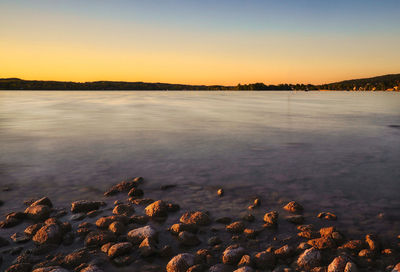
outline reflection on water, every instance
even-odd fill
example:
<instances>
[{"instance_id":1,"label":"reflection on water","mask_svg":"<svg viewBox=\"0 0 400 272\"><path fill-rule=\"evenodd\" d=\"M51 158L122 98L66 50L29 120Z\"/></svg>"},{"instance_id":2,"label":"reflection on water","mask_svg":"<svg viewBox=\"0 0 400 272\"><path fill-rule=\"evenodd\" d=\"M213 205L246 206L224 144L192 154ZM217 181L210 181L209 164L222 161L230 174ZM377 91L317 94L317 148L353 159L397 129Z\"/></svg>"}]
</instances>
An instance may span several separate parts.
<instances>
[{"instance_id":1,"label":"reflection on water","mask_svg":"<svg viewBox=\"0 0 400 272\"><path fill-rule=\"evenodd\" d=\"M246 207L246 199L259 194L271 207L284 199L297 199L312 213L322 210L334 210L344 222L355 223L360 230L366 226L388 232L399 228L400 150L400 95L393 93L310 92L306 93L274 92L22 92L1 91L0 96L0 177L2 186L9 186L14 190L0 193L7 204L0 208L2 213L12 208L19 208L24 199L48 194L59 206L83 197L96 198L109 185L126 177L141 175L147 178L146 187L161 195L157 190L161 184L179 184L178 188L162 193L164 197L178 199L184 194L190 196L190 201L183 199L177 203L201 206L209 210L217 209L213 200L217 186L223 186L227 193L220 206L236 212ZM386 217L382 220L376 220L376 215L383 211Z\"/></svg>"}]
</instances>

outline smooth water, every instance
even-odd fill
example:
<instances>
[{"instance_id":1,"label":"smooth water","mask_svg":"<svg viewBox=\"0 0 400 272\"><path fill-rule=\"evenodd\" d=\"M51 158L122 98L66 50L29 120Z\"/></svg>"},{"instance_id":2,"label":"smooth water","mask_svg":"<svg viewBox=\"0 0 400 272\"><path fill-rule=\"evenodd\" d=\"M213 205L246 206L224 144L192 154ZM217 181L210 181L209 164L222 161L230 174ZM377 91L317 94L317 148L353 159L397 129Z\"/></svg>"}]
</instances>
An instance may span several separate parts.
<instances>
[{"instance_id":1,"label":"smooth water","mask_svg":"<svg viewBox=\"0 0 400 272\"><path fill-rule=\"evenodd\" d=\"M265 205L259 213L293 199L302 203L311 216L320 211L331 211L337 214L342 225L351 226L350 233L372 230L390 235L400 228L400 93L310 92L183 92L115 91L92 92L68 91L0 91L0 180L2 187L10 187L12 191L0 192L0 198L6 202L0 209L2 215L11 209L21 209L23 200L48 194L58 206L65 206L73 200L85 198L98 199L106 188L126 177L143 176L146 180L145 189L158 197L169 198L187 208L193 207L211 210L214 214L239 213L246 210L252 196L259 195ZM216 202L215 191L219 186L225 189L227 196ZM177 188L167 191L159 191L160 184L178 184ZM378 218L379 213L384 213L383 218Z\"/></svg>"}]
</instances>

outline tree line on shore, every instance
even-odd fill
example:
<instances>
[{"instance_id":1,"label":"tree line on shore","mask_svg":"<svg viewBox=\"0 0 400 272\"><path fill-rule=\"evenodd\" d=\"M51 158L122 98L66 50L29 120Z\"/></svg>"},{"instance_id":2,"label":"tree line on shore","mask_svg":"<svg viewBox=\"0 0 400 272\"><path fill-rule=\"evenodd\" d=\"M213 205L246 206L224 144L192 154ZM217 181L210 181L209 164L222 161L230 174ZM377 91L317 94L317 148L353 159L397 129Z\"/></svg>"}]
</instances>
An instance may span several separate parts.
<instances>
[{"instance_id":1,"label":"tree line on shore","mask_svg":"<svg viewBox=\"0 0 400 272\"><path fill-rule=\"evenodd\" d=\"M376 91L380 90L391 91L400 91L400 74L395 74L369 78L349 80L334 83L318 85L306 84L290 84L268 85L263 83L239 84L236 86L210 85L189 85L179 84L157 83L134 82L112 81L80 82L54 81L24 80L16 78L8 78L0 79L0 90L341 90L364 91Z\"/></svg>"}]
</instances>

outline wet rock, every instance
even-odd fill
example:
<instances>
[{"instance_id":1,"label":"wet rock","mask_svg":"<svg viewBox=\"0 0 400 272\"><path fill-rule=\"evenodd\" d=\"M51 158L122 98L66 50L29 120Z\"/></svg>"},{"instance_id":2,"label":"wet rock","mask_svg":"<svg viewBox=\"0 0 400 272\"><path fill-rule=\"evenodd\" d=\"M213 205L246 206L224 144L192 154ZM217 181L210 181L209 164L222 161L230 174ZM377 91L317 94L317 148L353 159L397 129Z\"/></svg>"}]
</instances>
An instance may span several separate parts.
<instances>
[{"instance_id":1,"label":"wet rock","mask_svg":"<svg viewBox=\"0 0 400 272\"><path fill-rule=\"evenodd\" d=\"M336 245L333 239L328 237L320 237L322 238L313 239L308 241L307 243L315 248L322 250L331 248L331 249L336 247Z\"/></svg>"},{"instance_id":2,"label":"wet rock","mask_svg":"<svg viewBox=\"0 0 400 272\"><path fill-rule=\"evenodd\" d=\"M218 188L217 195L221 197L224 195L224 191L221 187L219 190Z\"/></svg>"},{"instance_id":3,"label":"wet rock","mask_svg":"<svg viewBox=\"0 0 400 272\"><path fill-rule=\"evenodd\" d=\"M149 198L129 198L128 201L133 204L136 205L146 205L150 204L154 202L154 200Z\"/></svg>"},{"instance_id":4,"label":"wet rock","mask_svg":"<svg viewBox=\"0 0 400 272\"><path fill-rule=\"evenodd\" d=\"M239 268L235 270L233 271L235 272L251 272L255 271L250 267L248 266L244 266Z\"/></svg>"},{"instance_id":5,"label":"wet rock","mask_svg":"<svg viewBox=\"0 0 400 272\"><path fill-rule=\"evenodd\" d=\"M201 242L196 235L195 235L191 233L186 231L181 231L178 236L180 243L186 246L195 246L200 244Z\"/></svg>"},{"instance_id":6,"label":"wet rock","mask_svg":"<svg viewBox=\"0 0 400 272\"><path fill-rule=\"evenodd\" d=\"M332 233L336 231L335 227L333 226L329 227L321 228L319 232L322 238L323 237L332 237Z\"/></svg>"},{"instance_id":7,"label":"wet rock","mask_svg":"<svg viewBox=\"0 0 400 272\"><path fill-rule=\"evenodd\" d=\"M192 266L185 272L203 272L205 269L203 265L201 264L197 264Z\"/></svg>"},{"instance_id":8,"label":"wet rock","mask_svg":"<svg viewBox=\"0 0 400 272\"><path fill-rule=\"evenodd\" d=\"M109 231L105 231L95 230L97 231L92 231L89 233L87 235L85 239L85 246L88 247L100 247L105 244L109 242L114 242L116 239L115 235L111 232Z\"/></svg>"},{"instance_id":9,"label":"wet rock","mask_svg":"<svg viewBox=\"0 0 400 272\"><path fill-rule=\"evenodd\" d=\"M149 217L145 215L134 215L130 217L130 223L136 224L143 225L147 223L148 223L149 219Z\"/></svg>"},{"instance_id":10,"label":"wet rock","mask_svg":"<svg viewBox=\"0 0 400 272\"><path fill-rule=\"evenodd\" d=\"M30 241L30 236L26 235L25 233L21 233L17 232L18 233L14 233L10 238L16 243L25 243L29 241Z\"/></svg>"},{"instance_id":11,"label":"wet rock","mask_svg":"<svg viewBox=\"0 0 400 272\"><path fill-rule=\"evenodd\" d=\"M44 205L49 207L52 208L53 206L53 205L51 201L48 197L43 197L33 202L30 206Z\"/></svg>"},{"instance_id":12,"label":"wet rock","mask_svg":"<svg viewBox=\"0 0 400 272\"><path fill-rule=\"evenodd\" d=\"M137 185L143 181L143 178L141 177L137 177L129 181L123 181L113 186L103 194L106 196L109 196L114 195L121 192L127 192L131 190L132 188L137 187Z\"/></svg>"},{"instance_id":13,"label":"wet rock","mask_svg":"<svg viewBox=\"0 0 400 272\"><path fill-rule=\"evenodd\" d=\"M188 268L194 265L194 259L195 259L194 255L186 253L182 253L172 258L168 263L166 267L167 272L186 272Z\"/></svg>"},{"instance_id":14,"label":"wet rock","mask_svg":"<svg viewBox=\"0 0 400 272\"><path fill-rule=\"evenodd\" d=\"M174 224L168 229L173 235L177 235L181 232L184 231L188 231L194 233L196 233L198 229L197 226L193 225L188 225L180 223L176 224Z\"/></svg>"},{"instance_id":15,"label":"wet rock","mask_svg":"<svg viewBox=\"0 0 400 272\"><path fill-rule=\"evenodd\" d=\"M61 243L63 234L61 229L59 225L57 224L47 224L49 225L45 225L36 232L32 239L36 244L57 244Z\"/></svg>"},{"instance_id":16,"label":"wet rock","mask_svg":"<svg viewBox=\"0 0 400 272\"><path fill-rule=\"evenodd\" d=\"M393 268L392 272L400 272L400 262Z\"/></svg>"},{"instance_id":17,"label":"wet rock","mask_svg":"<svg viewBox=\"0 0 400 272\"><path fill-rule=\"evenodd\" d=\"M239 246L240 245L231 245L225 249L222 255L222 260L224 264L235 265L237 265L240 260L241 260L242 256L246 253L244 248Z\"/></svg>"},{"instance_id":18,"label":"wet rock","mask_svg":"<svg viewBox=\"0 0 400 272\"><path fill-rule=\"evenodd\" d=\"M303 206L298 203L294 201L292 201L290 202L283 207L283 209L289 212L294 213L301 213L303 210Z\"/></svg>"},{"instance_id":19,"label":"wet rock","mask_svg":"<svg viewBox=\"0 0 400 272\"><path fill-rule=\"evenodd\" d=\"M142 197L144 194L143 190L138 188L133 188L128 192L128 196L133 197Z\"/></svg>"},{"instance_id":20,"label":"wet rock","mask_svg":"<svg viewBox=\"0 0 400 272\"><path fill-rule=\"evenodd\" d=\"M278 221L279 213L277 211L273 211L265 214L263 219L266 224L265 226L268 227L273 227L277 225Z\"/></svg>"},{"instance_id":21,"label":"wet rock","mask_svg":"<svg viewBox=\"0 0 400 272\"><path fill-rule=\"evenodd\" d=\"M375 256L375 252L369 249L364 249L362 250L358 253L359 258L360 257L367 258L373 258Z\"/></svg>"},{"instance_id":22,"label":"wet rock","mask_svg":"<svg viewBox=\"0 0 400 272\"><path fill-rule=\"evenodd\" d=\"M139 251L141 256L146 257L153 255L158 252L158 250L155 242L150 238L145 238L141 243L139 246Z\"/></svg>"},{"instance_id":23,"label":"wet rock","mask_svg":"<svg viewBox=\"0 0 400 272\"><path fill-rule=\"evenodd\" d=\"M291 216L287 216L285 219L289 222L290 222L294 224L303 224L304 220L304 217L301 215L295 215Z\"/></svg>"},{"instance_id":24,"label":"wet rock","mask_svg":"<svg viewBox=\"0 0 400 272\"><path fill-rule=\"evenodd\" d=\"M18 263L20 264L16 264L12 265L5 270L5 272L30 272L31 270L32 265L28 263Z\"/></svg>"},{"instance_id":25,"label":"wet rock","mask_svg":"<svg viewBox=\"0 0 400 272\"><path fill-rule=\"evenodd\" d=\"M321 254L319 250L315 248L311 248L306 250L298 257L297 262L297 266L302 269L310 270L315 267L319 266L321 264L322 258Z\"/></svg>"},{"instance_id":26,"label":"wet rock","mask_svg":"<svg viewBox=\"0 0 400 272\"><path fill-rule=\"evenodd\" d=\"M328 272L343 272L345 268L348 261L348 258L342 256L338 256L329 264L328 268Z\"/></svg>"},{"instance_id":27,"label":"wet rock","mask_svg":"<svg viewBox=\"0 0 400 272\"><path fill-rule=\"evenodd\" d=\"M88 212L86 215L91 218L93 218L102 213L102 211L100 210L95 210Z\"/></svg>"},{"instance_id":28,"label":"wet rock","mask_svg":"<svg viewBox=\"0 0 400 272\"><path fill-rule=\"evenodd\" d=\"M255 254L253 259L255 264L256 268L262 269L273 268L275 264L275 255L272 253L267 251L263 251Z\"/></svg>"},{"instance_id":29,"label":"wet rock","mask_svg":"<svg viewBox=\"0 0 400 272\"><path fill-rule=\"evenodd\" d=\"M70 271L66 269L59 266L49 266L47 267L37 268L32 271L33 272L68 272Z\"/></svg>"},{"instance_id":30,"label":"wet rock","mask_svg":"<svg viewBox=\"0 0 400 272\"><path fill-rule=\"evenodd\" d=\"M170 257L173 255L173 250L171 246L169 245L165 245L160 251L159 253L161 257L169 258Z\"/></svg>"},{"instance_id":31,"label":"wet rock","mask_svg":"<svg viewBox=\"0 0 400 272\"><path fill-rule=\"evenodd\" d=\"M115 234L117 235L121 235L121 234L125 233L126 229L125 225L123 224L119 221L115 221L109 225L109 230Z\"/></svg>"},{"instance_id":32,"label":"wet rock","mask_svg":"<svg viewBox=\"0 0 400 272\"><path fill-rule=\"evenodd\" d=\"M83 249L76 251L69 254L64 257L63 263L66 267L70 268L74 268L78 266L83 263L87 262L89 260L89 256L90 256L87 250L81 250Z\"/></svg>"},{"instance_id":33,"label":"wet rock","mask_svg":"<svg viewBox=\"0 0 400 272\"><path fill-rule=\"evenodd\" d=\"M219 237L215 236L214 236L210 238L209 237L207 244L211 246L214 246L222 243L222 241Z\"/></svg>"},{"instance_id":34,"label":"wet rock","mask_svg":"<svg viewBox=\"0 0 400 272\"><path fill-rule=\"evenodd\" d=\"M246 238L251 239L255 239L256 237L260 232L260 231L252 229L246 228L243 232L246 237Z\"/></svg>"},{"instance_id":35,"label":"wet rock","mask_svg":"<svg viewBox=\"0 0 400 272\"><path fill-rule=\"evenodd\" d=\"M236 221L226 226L226 230L231 233L235 234L239 234L243 232L245 227L245 225L240 221Z\"/></svg>"},{"instance_id":36,"label":"wet rock","mask_svg":"<svg viewBox=\"0 0 400 272\"><path fill-rule=\"evenodd\" d=\"M134 208L130 205L125 204L122 204L115 206L113 210L113 214L118 215L122 215L129 216L133 214L134 212Z\"/></svg>"},{"instance_id":37,"label":"wet rock","mask_svg":"<svg viewBox=\"0 0 400 272\"><path fill-rule=\"evenodd\" d=\"M6 246L10 244L10 242L4 238L0 236L0 247L2 247Z\"/></svg>"},{"instance_id":38,"label":"wet rock","mask_svg":"<svg viewBox=\"0 0 400 272\"><path fill-rule=\"evenodd\" d=\"M111 246L108 250L108 255L110 258L114 258L127 254L131 251L133 246L132 243L128 242L121 242L123 243L118 243Z\"/></svg>"},{"instance_id":39,"label":"wet rock","mask_svg":"<svg viewBox=\"0 0 400 272\"><path fill-rule=\"evenodd\" d=\"M145 212L147 216L154 217L166 217L168 214L167 204L163 201L162 200L158 200L149 205L145 208Z\"/></svg>"},{"instance_id":40,"label":"wet rock","mask_svg":"<svg viewBox=\"0 0 400 272\"><path fill-rule=\"evenodd\" d=\"M11 219L7 219L3 221L0 221L0 228L11 228L21 223L22 221L22 220L14 218L9 218Z\"/></svg>"},{"instance_id":41,"label":"wet rock","mask_svg":"<svg viewBox=\"0 0 400 272\"><path fill-rule=\"evenodd\" d=\"M158 233L153 227L149 226L144 226L146 227L137 228L130 231L128 233L127 239L134 244L140 244L144 239L149 238L154 239L152 240L157 241L158 239Z\"/></svg>"},{"instance_id":42,"label":"wet rock","mask_svg":"<svg viewBox=\"0 0 400 272\"><path fill-rule=\"evenodd\" d=\"M78 201L72 202L71 207L71 212L76 213L86 213L94 210L98 210L100 207L105 205L105 203L100 201L92 201L80 200L82 201Z\"/></svg>"},{"instance_id":43,"label":"wet rock","mask_svg":"<svg viewBox=\"0 0 400 272\"><path fill-rule=\"evenodd\" d=\"M254 215L247 213L246 214L242 216L242 220L249 222L253 222L255 219Z\"/></svg>"},{"instance_id":44,"label":"wet rock","mask_svg":"<svg viewBox=\"0 0 400 272\"><path fill-rule=\"evenodd\" d=\"M202 226L206 226L210 224L211 222L210 218L209 217L206 213L199 211L195 211L197 212L187 212L183 214L180 218L180 222L184 224L191 225Z\"/></svg>"},{"instance_id":45,"label":"wet rock","mask_svg":"<svg viewBox=\"0 0 400 272\"><path fill-rule=\"evenodd\" d=\"M318 214L317 217L321 219L332 220L337 220L337 216L335 214L328 212L322 212Z\"/></svg>"},{"instance_id":46,"label":"wet rock","mask_svg":"<svg viewBox=\"0 0 400 272\"><path fill-rule=\"evenodd\" d=\"M318 232L310 231L304 231L297 233L297 236L309 239L314 239L318 237L319 237L319 233Z\"/></svg>"},{"instance_id":47,"label":"wet rock","mask_svg":"<svg viewBox=\"0 0 400 272\"><path fill-rule=\"evenodd\" d=\"M50 214L50 209L48 206L42 205L37 205L35 206L30 206L26 209L24 213L26 214L29 219L37 221L44 220L48 218Z\"/></svg>"},{"instance_id":48,"label":"wet rock","mask_svg":"<svg viewBox=\"0 0 400 272\"><path fill-rule=\"evenodd\" d=\"M78 214L74 214L69 217L69 220L72 221L78 221L83 220L86 216L86 214L84 213L76 213Z\"/></svg>"}]
</instances>

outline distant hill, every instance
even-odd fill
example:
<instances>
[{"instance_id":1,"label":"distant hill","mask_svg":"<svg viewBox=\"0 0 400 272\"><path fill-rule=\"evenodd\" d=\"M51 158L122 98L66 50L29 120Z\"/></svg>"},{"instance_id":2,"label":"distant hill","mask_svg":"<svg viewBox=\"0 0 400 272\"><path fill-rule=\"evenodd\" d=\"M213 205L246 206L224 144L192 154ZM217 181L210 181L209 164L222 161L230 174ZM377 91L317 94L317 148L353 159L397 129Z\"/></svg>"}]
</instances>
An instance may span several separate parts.
<instances>
[{"instance_id":1,"label":"distant hill","mask_svg":"<svg viewBox=\"0 0 400 272\"><path fill-rule=\"evenodd\" d=\"M348 80L323 85L319 85L320 89L337 90L360 90L364 91L379 90L386 90L395 89L400 90L400 74L388 74L390 75L377 76L377 77Z\"/></svg>"},{"instance_id":2,"label":"distant hill","mask_svg":"<svg viewBox=\"0 0 400 272\"><path fill-rule=\"evenodd\" d=\"M303 84L290 84L268 85L263 83L245 84L239 84L236 86L208 85L188 85L180 84L158 83L133 82L115 81L76 82L55 81L24 80L17 78L6 78L0 79L0 90L322 90L357 90L362 91L385 90L400 90L400 74L393 74L370 78L356 79L321 85Z\"/></svg>"}]
</instances>

